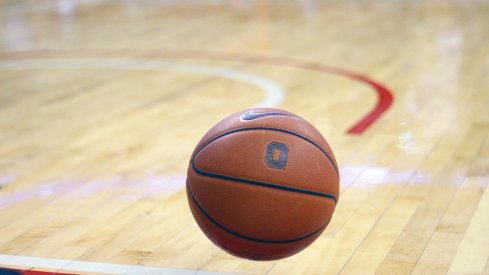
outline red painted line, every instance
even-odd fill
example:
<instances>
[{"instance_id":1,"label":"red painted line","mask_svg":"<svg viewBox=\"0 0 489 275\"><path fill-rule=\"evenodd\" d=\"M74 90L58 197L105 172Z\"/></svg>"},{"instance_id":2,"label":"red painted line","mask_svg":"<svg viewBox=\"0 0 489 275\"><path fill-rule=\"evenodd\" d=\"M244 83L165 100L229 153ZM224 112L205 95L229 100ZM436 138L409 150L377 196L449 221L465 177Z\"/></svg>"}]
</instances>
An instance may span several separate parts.
<instances>
[{"instance_id":1,"label":"red painted line","mask_svg":"<svg viewBox=\"0 0 489 275\"><path fill-rule=\"evenodd\" d=\"M373 88L377 95L377 104L370 112L365 115L351 127L347 131L347 133L355 135L360 135L377 120L378 120L383 113L390 107L393 101L393 95L385 86L373 80L366 76L339 68L316 63L304 62L286 58L265 58L262 63L269 63L274 64L287 65L291 67L295 67L313 71L323 72L343 76L366 84Z\"/></svg>"},{"instance_id":2,"label":"red painted line","mask_svg":"<svg viewBox=\"0 0 489 275\"><path fill-rule=\"evenodd\" d=\"M55 275L73 275L75 274L61 273L53 272L39 271L31 270L27 270L22 272L22 275Z\"/></svg>"},{"instance_id":3,"label":"red painted line","mask_svg":"<svg viewBox=\"0 0 489 275\"><path fill-rule=\"evenodd\" d=\"M392 104L393 100L393 96L390 90L380 83L364 75L336 67L329 66L319 63L302 61L288 58L265 56L241 55L225 54L206 52L192 51L164 51L137 49L122 49L118 50L100 49L96 50L87 49L85 50L36 50L12 53L8 53L5 58L13 57L18 58L31 58L36 57L49 58L70 57L68 58L106 57L157 58L180 59L199 59L229 61L267 64L285 66L338 75L363 83L371 87L377 93L377 104L366 114L347 130L347 134L360 135L365 131L387 111Z\"/></svg>"},{"instance_id":4,"label":"red painted line","mask_svg":"<svg viewBox=\"0 0 489 275\"><path fill-rule=\"evenodd\" d=\"M8 268L10 269L4 269L0 268L0 274L6 274L13 275L11 274L22 275L76 275L74 274L63 273L59 273L52 271L44 271L28 270L14 269Z\"/></svg>"}]
</instances>

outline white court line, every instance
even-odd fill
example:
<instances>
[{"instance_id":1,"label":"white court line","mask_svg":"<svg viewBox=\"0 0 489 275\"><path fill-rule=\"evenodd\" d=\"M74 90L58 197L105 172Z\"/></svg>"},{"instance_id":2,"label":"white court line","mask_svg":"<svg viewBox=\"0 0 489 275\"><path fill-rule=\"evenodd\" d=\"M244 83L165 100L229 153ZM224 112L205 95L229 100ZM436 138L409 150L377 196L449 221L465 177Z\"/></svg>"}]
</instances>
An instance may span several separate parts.
<instances>
[{"instance_id":1,"label":"white court line","mask_svg":"<svg viewBox=\"0 0 489 275\"><path fill-rule=\"evenodd\" d=\"M105 69L128 70L167 70L185 73L201 74L231 79L255 85L265 92L265 99L258 104L257 107L276 107L283 101L284 93L281 87L268 80L261 77L225 68L219 68L197 65L191 65L158 61L151 61L112 59L110 60L88 59L77 60L67 59L59 59L55 60L47 59L35 59L33 60L11 61L0 61L0 70L18 70L41 69ZM96 272L112 274L165 274L188 275L195 274L200 275L223 274L219 273L194 270L184 270L139 266L78 261L43 258L30 257L0 254L0 265L16 266L28 268L45 268L59 271L86 272Z\"/></svg>"},{"instance_id":2,"label":"white court line","mask_svg":"<svg viewBox=\"0 0 489 275\"><path fill-rule=\"evenodd\" d=\"M166 70L184 73L200 74L220 77L230 79L255 85L265 92L265 99L254 107L276 107L283 101L284 93L281 87L266 79L255 75L249 74L226 68L220 68L198 65L193 65L167 62L163 61L139 60L109 59L94 59L88 58L86 59L37 59L13 61L0 61L0 70L18 70L41 69L105 69L128 70Z\"/></svg>"},{"instance_id":3,"label":"white court line","mask_svg":"<svg viewBox=\"0 0 489 275\"><path fill-rule=\"evenodd\" d=\"M73 272L90 272L112 274L127 274L131 275L136 274L142 274L146 275L157 274L165 275L169 274L176 275L217 275L225 273L212 272L193 270L173 269L133 265L113 264L92 262L55 259L7 255L0 254L0 266L16 266L26 268L39 268L50 269L54 271Z\"/></svg>"}]
</instances>

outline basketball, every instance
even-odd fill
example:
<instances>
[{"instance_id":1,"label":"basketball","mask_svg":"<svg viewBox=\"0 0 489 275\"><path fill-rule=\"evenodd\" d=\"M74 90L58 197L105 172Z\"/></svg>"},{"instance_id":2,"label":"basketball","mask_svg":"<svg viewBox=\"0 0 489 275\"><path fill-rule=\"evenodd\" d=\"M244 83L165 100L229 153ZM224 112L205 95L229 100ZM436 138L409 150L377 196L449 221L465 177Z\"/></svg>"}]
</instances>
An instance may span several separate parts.
<instances>
[{"instance_id":1,"label":"basketball","mask_svg":"<svg viewBox=\"0 0 489 275\"><path fill-rule=\"evenodd\" d=\"M290 256L304 249L320 236L331 220L339 196L339 176L337 164L331 148L321 134L308 122L296 115L283 110L268 108L255 108L234 114L224 119L207 132L196 147L192 155L188 169L186 186L189 205L196 222L208 238L215 244L232 255L253 260L275 260Z\"/></svg>"}]
</instances>

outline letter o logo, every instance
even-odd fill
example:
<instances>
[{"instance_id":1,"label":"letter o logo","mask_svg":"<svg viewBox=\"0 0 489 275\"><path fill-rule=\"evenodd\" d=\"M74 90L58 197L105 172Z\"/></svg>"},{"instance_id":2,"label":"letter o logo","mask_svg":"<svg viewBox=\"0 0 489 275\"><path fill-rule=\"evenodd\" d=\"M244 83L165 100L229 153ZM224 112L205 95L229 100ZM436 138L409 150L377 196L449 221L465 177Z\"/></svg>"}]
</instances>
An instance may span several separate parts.
<instances>
[{"instance_id":1,"label":"letter o logo","mask_svg":"<svg viewBox=\"0 0 489 275\"><path fill-rule=\"evenodd\" d=\"M273 143L268 144L266 148L265 161L268 167L275 169L283 169L287 165L288 149L284 144L276 142L271 142Z\"/></svg>"}]
</instances>

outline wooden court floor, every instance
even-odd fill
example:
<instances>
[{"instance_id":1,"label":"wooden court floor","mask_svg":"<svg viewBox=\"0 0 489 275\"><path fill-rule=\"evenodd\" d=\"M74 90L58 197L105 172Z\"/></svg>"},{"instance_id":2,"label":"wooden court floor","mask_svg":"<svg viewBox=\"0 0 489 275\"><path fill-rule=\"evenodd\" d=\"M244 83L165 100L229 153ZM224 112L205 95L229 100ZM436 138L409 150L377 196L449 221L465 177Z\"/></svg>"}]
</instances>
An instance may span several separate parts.
<instances>
[{"instance_id":1,"label":"wooden court floor","mask_svg":"<svg viewBox=\"0 0 489 275\"><path fill-rule=\"evenodd\" d=\"M264 1L175 1L102 1L96 0L22 1L0 0L0 267L77 274L205 274L209 272L249 274L489 274L489 52L489 1L421 1ZM341 194L332 222L316 242L299 254L279 261L256 262L234 258L213 245L201 232L190 213L184 188L188 161L195 145L210 127L231 113L257 106L277 107L298 114L315 125L329 142L337 158L341 176Z\"/></svg>"}]
</instances>

